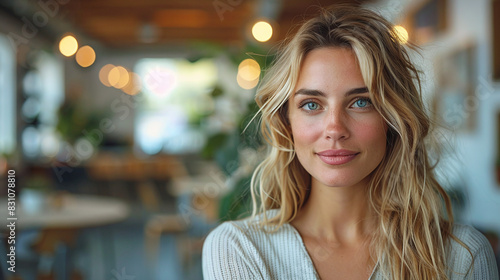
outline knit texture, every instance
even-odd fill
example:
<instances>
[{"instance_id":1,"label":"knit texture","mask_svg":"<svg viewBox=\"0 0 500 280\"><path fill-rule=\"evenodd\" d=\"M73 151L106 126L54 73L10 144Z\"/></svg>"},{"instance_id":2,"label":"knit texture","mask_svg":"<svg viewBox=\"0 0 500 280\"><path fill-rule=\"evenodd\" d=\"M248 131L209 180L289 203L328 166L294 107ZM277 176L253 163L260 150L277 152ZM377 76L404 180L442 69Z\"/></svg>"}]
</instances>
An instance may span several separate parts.
<instances>
[{"instance_id":1,"label":"knit texture","mask_svg":"<svg viewBox=\"0 0 500 280\"><path fill-rule=\"evenodd\" d=\"M294 279L315 280L320 279L300 235L294 227L289 224L284 224L276 233L270 233L258 228L249 218L244 220L227 222L222 223L207 236L203 248L202 258L204 279ZM449 269L448 277L453 280L463 279L488 280L499 280L497 266L491 246L485 237L472 227L463 225L455 225L453 234L467 245L472 253L473 258L466 249L456 242L452 240L447 257ZM377 280L384 279L376 266L369 279Z\"/></svg>"}]
</instances>

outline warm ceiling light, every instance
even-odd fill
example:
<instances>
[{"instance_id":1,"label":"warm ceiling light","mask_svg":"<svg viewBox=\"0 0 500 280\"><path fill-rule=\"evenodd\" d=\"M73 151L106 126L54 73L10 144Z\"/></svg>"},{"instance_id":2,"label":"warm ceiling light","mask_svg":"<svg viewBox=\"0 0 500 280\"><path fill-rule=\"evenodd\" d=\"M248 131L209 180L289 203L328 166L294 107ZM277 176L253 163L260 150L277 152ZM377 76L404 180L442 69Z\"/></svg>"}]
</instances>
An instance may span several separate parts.
<instances>
[{"instance_id":1,"label":"warm ceiling light","mask_svg":"<svg viewBox=\"0 0 500 280\"><path fill-rule=\"evenodd\" d=\"M273 31L272 25L267 22L263 21L258 21L260 22L255 23L252 28L252 33L255 39L260 42L266 42L272 37Z\"/></svg>"},{"instance_id":2,"label":"warm ceiling light","mask_svg":"<svg viewBox=\"0 0 500 280\"><path fill-rule=\"evenodd\" d=\"M247 81L253 81L259 77L260 75L261 70L260 69L260 65L253 59L245 59L239 64L238 71L238 76Z\"/></svg>"},{"instance_id":3,"label":"warm ceiling light","mask_svg":"<svg viewBox=\"0 0 500 280\"><path fill-rule=\"evenodd\" d=\"M127 94L131 95L135 95L140 92L142 88L140 76L138 74L131 72L129 74L130 79L126 86L124 86L121 90Z\"/></svg>"},{"instance_id":4,"label":"warm ceiling light","mask_svg":"<svg viewBox=\"0 0 500 280\"><path fill-rule=\"evenodd\" d=\"M95 52L92 47L88 46L84 46L80 48L76 54L76 60L78 64L82 67L88 67L92 65L95 62L96 56Z\"/></svg>"},{"instance_id":5,"label":"warm ceiling light","mask_svg":"<svg viewBox=\"0 0 500 280\"><path fill-rule=\"evenodd\" d=\"M116 88L120 89L127 85L129 81L129 74L127 70L123 67L121 66L117 66L110 70L109 74L108 75L108 81L110 85Z\"/></svg>"},{"instance_id":6,"label":"warm ceiling light","mask_svg":"<svg viewBox=\"0 0 500 280\"><path fill-rule=\"evenodd\" d=\"M103 66L100 71L99 74L99 79L103 85L109 87L113 86L109 83L109 74L110 72L115 66L111 64L106 64L108 65Z\"/></svg>"},{"instance_id":7,"label":"warm ceiling light","mask_svg":"<svg viewBox=\"0 0 500 280\"><path fill-rule=\"evenodd\" d=\"M405 44L408 42L409 36L409 35L407 31L403 26L397 25L396 24L393 29L398 39L401 44Z\"/></svg>"},{"instance_id":8,"label":"warm ceiling light","mask_svg":"<svg viewBox=\"0 0 500 280\"><path fill-rule=\"evenodd\" d=\"M71 35L68 35L61 39L61 40L59 44L59 49L62 54L67 57L71 56L75 54L78 48L78 43L75 37Z\"/></svg>"},{"instance_id":9,"label":"warm ceiling light","mask_svg":"<svg viewBox=\"0 0 500 280\"><path fill-rule=\"evenodd\" d=\"M237 82L240 87L244 89L251 89L257 86L258 82L259 82L259 78L254 79L256 80L250 81L246 80L239 75L237 75Z\"/></svg>"}]
</instances>

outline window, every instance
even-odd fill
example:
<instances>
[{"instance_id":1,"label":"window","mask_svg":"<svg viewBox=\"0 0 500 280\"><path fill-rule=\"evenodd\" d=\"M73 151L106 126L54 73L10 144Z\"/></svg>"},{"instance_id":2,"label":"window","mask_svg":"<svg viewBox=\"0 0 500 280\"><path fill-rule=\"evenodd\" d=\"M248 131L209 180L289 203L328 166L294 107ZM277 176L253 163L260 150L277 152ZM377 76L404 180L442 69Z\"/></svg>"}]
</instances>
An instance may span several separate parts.
<instances>
[{"instance_id":1,"label":"window","mask_svg":"<svg viewBox=\"0 0 500 280\"><path fill-rule=\"evenodd\" d=\"M31 67L23 77L23 103L21 107L21 116L25 122L25 126L22 133L22 144L23 154L30 159L51 158L55 156L59 151L60 140L56 131L56 127L58 122L58 111L64 97L63 67L61 62L52 54L42 51L38 51L30 63Z\"/></svg>"},{"instance_id":2,"label":"window","mask_svg":"<svg viewBox=\"0 0 500 280\"><path fill-rule=\"evenodd\" d=\"M16 55L14 50L12 48L8 38L0 34L0 154L10 154L16 149L16 105L15 96L16 98L15 77L16 70L15 59Z\"/></svg>"},{"instance_id":3,"label":"window","mask_svg":"<svg viewBox=\"0 0 500 280\"><path fill-rule=\"evenodd\" d=\"M140 76L143 83L143 89L144 99L137 113L135 121L135 141L142 151L148 154L154 154L162 152L169 153L179 153L198 152L204 145L207 137L200 127L200 121L214 110L214 103L211 93L217 82L217 68L213 59L202 59L193 63L185 59L142 59L137 64L134 70Z\"/></svg>"}]
</instances>

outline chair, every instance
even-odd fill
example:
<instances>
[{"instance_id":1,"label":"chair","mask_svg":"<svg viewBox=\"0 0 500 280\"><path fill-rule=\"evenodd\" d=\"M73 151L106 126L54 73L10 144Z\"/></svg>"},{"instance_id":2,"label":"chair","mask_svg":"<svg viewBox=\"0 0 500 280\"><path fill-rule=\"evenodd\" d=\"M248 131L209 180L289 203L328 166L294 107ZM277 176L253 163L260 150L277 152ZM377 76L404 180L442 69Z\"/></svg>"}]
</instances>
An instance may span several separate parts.
<instances>
[{"instance_id":1,"label":"chair","mask_svg":"<svg viewBox=\"0 0 500 280\"><path fill-rule=\"evenodd\" d=\"M184 272L188 271L195 263L197 256L201 256L202 247L204 239L209 232L217 225L219 215L218 211L219 207L219 198L226 192L225 187L224 177L220 177L222 173L213 165L209 164L204 166L202 173L192 176L182 176L173 178L170 191L173 196L177 197L177 213L169 214L160 214L152 216L145 225L145 240L146 254L151 263L156 264L158 260L158 255L161 237L168 234L174 235L176 239L177 251Z\"/></svg>"}]
</instances>

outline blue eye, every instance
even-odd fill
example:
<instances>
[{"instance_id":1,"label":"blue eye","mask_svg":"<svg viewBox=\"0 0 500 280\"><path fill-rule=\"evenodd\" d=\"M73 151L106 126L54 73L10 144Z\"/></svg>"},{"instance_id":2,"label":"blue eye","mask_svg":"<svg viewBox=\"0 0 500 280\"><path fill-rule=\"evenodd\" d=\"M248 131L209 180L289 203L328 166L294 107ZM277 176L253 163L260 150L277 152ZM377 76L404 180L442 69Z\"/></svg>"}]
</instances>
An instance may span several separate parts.
<instances>
[{"instance_id":1,"label":"blue eye","mask_svg":"<svg viewBox=\"0 0 500 280\"><path fill-rule=\"evenodd\" d=\"M310 110L312 111L317 110L319 109L319 105L317 103L313 102L309 102L305 104L304 105L304 106L306 110Z\"/></svg>"},{"instance_id":2,"label":"blue eye","mask_svg":"<svg viewBox=\"0 0 500 280\"><path fill-rule=\"evenodd\" d=\"M370 99L368 98L360 98L354 102L353 107L360 108L364 108L370 106L372 104Z\"/></svg>"}]
</instances>

